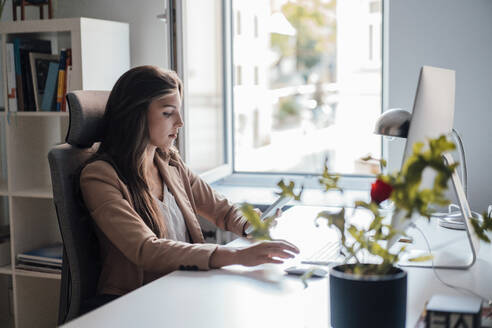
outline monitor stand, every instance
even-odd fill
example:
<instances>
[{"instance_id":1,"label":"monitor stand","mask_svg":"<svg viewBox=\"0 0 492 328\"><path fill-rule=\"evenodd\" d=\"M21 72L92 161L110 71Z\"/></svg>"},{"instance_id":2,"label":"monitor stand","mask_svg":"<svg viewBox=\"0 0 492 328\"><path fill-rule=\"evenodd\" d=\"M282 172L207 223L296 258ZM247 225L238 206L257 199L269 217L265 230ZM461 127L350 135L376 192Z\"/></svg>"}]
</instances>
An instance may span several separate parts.
<instances>
[{"instance_id":1,"label":"monitor stand","mask_svg":"<svg viewBox=\"0 0 492 328\"><path fill-rule=\"evenodd\" d=\"M476 262L480 241L472 227L470 220L472 217L472 213L461 183L458 174L454 171L451 178L461 211L462 217L465 218L464 223L466 236L472 252L465 257L459 257L458 254L450 252L445 250L432 252L433 257L433 261L413 262L409 261L409 259L422 255L428 255L428 251L415 249L407 251L406 254L402 254L400 261L398 262L398 266L405 267L414 267L448 269L459 269L463 270L468 269ZM446 153L443 156L448 165L454 164L454 160L450 154Z\"/></svg>"},{"instance_id":2,"label":"monitor stand","mask_svg":"<svg viewBox=\"0 0 492 328\"><path fill-rule=\"evenodd\" d=\"M454 213L449 213L447 216L438 218L438 222L439 226L450 229L459 230L466 230L465 220L464 219L461 212L458 212Z\"/></svg>"}]
</instances>

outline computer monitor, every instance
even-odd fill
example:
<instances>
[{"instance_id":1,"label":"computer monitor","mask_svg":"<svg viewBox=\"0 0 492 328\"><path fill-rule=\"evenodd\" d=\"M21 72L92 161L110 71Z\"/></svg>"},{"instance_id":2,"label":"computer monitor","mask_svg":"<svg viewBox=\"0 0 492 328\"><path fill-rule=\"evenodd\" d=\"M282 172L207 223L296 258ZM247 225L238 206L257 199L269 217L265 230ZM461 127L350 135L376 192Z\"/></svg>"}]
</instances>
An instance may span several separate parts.
<instances>
[{"instance_id":1,"label":"computer monitor","mask_svg":"<svg viewBox=\"0 0 492 328\"><path fill-rule=\"evenodd\" d=\"M447 69L426 66L422 66L420 72L409 129L402 164L412 154L413 146L416 142L426 142L428 138L436 138L442 135L447 135L452 132L454 120L455 96L455 71ZM423 182L427 183L432 182L425 178ZM432 186L428 184L427 187Z\"/></svg>"},{"instance_id":2,"label":"computer monitor","mask_svg":"<svg viewBox=\"0 0 492 328\"><path fill-rule=\"evenodd\" d=\"M430 138L436 138L442 135L450 135L453 128L455 101L455 71L436 67L423 66L420 72L411 120L409 126L408 134L403 158L402 165L412 153L414 142L425 142ZM427 253L427 250L412 250L404 256L399 264L403 266L412 266L429 267L446 268L467 269L475 262L478 249L479 241L471 226L469 219L467 218L465 231L472 251L461 254L454 252L448 252L444 249L440 251L433 252L434 261L420 262L409 262L408 259ZM455 171L451 179L462 211L463 217L468 218L472 217L471 211L458 176ZM431 188L436 174L430 170L425 170L423 174L421 188ZM404 231L411 221L393 216L392 225L398 230ZM445 158L449 165L453 162L453 157L446 153Z\"/></svg>"}]
</instances>

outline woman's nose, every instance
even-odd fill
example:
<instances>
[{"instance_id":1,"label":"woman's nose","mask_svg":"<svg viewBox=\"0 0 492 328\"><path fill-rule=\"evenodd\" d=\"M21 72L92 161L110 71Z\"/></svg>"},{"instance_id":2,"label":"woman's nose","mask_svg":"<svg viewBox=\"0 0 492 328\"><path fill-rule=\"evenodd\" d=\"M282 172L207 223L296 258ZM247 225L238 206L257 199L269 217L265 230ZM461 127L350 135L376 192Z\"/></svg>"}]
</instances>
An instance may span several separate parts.
<instances>
[{"instance_id":1,"label":"woman's nose","mask_svg":"<svg viewBox=\"0 0 492 328\"><path fill-rule=\"evenodd\" d=\"M178 127L182 127L184 124L183 118L181 113L178 113L178 121L177 119L176 124Z\"/></svg>"}]
</instances>

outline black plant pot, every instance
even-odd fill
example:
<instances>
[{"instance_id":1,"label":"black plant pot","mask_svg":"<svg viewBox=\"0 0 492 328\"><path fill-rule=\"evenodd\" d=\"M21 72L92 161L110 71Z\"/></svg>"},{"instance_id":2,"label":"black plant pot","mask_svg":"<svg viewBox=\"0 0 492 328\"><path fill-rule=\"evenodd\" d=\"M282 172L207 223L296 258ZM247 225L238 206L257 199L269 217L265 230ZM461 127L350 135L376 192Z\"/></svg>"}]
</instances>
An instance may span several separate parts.
<instances>
[{"instance_id":1,"label":"black plant pot","mask_svg":"<svg viewBox=\"0 0 492 328\"><path fill-rule=\"evenodd\" d=\"M344 272L346 267L354 266L351 264L346 264L333 267L330 271L330 302L331 324L333 328L346 328L375 327L382 328L386 327L391 328L405 327L406 313L407 285L407 273L399 268L393 268L390 274L384 275L362 276L357 276L353 274Z\"/></svg>"}]
</instances>

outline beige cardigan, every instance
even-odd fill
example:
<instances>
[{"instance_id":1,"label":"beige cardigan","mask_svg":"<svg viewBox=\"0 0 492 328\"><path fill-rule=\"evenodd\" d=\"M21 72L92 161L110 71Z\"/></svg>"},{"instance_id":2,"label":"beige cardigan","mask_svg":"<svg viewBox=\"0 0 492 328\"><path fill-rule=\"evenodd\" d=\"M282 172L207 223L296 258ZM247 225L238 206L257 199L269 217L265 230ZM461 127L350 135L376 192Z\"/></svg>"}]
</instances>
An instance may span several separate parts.
<instances>
[{"instance_id":1,"label":"beige cardigan","mask_svg":"<svg viewBox=\"0 0 492 328\"><path fill-rule=\"evenodd\" d=\"M129 191L112 166L105 161L100 160L90 163L82 170L80 180L82 194L86 205L95 223L101 251L102 271L99 279L98 292L102 294L123 295L159 277L176 270L209 270L209 258L218 246L214 244L205 244L202 232L196 215L204 217L222 229L231 231L239 235L243 234L246 219L242 217L239 210L226 199L214 192L210 186L191 171L175 152L164 160L156 153L156 162L160 173L182 212L192 243L188 243L170 240L164 236L157 236L146 225L134 209Z\"/></svg>"}]
</instances>

